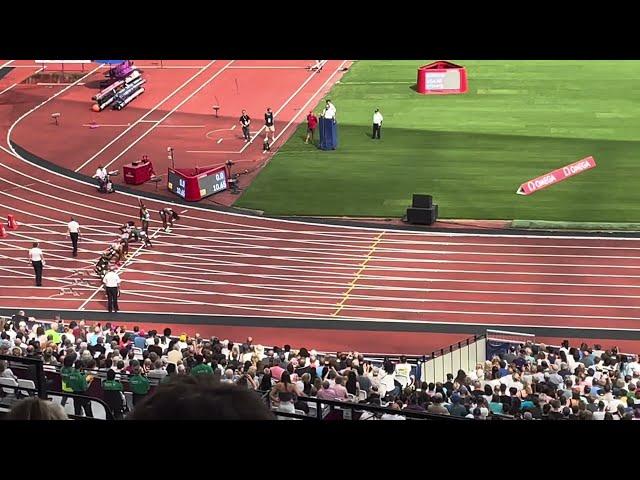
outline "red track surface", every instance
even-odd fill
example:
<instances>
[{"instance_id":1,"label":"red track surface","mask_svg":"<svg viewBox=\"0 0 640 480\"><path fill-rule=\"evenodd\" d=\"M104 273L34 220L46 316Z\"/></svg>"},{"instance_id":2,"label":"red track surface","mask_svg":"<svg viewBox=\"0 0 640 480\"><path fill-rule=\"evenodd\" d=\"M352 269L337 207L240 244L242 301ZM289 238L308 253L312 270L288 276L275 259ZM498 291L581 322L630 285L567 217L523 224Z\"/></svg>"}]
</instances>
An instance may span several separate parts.
<instances>
[{"instance_id":1,"label":"red track surface","mask_svg":"<svg viewBox=\"0 0 640 480\"><path fill-rule=\"evenodd\" d=\"M165 314L176 324L174 329L235 338L251 333L257 342L302 345L323 349L353 348L363 351L425 353L466 337L489 326L508 330L515 327L542 328L549 343L563 336L594 343L590 329L623 329L631 340L607 340L610 335L602 335L602 343L635 351L640 313L640 242L632 239L505 236L386 231L272 220L179 206L185 213L171 234L160 231L157 217L151 224L154 246L151 250L133 247L134 257L122 268L123 292L120 301L123 312ZM134 102L135 108L99 114L101 123L136 123L128 132L125 127L86 128L89 91L85 86L62 87L10 86L37 70L26 62L0 81L0 109L3 145L0 154L0 215L14 214L22 225L0 242L0 308L105 311L105 300L97 280L89 274L101 250L116 237L117 226L137 216L137 198L121 193L97 197L94 187L44 170L21 159L9 149L8 138L43 158L92 173L99 162L119 166L146 152L162 160L168 144L186 151L202 140L189 128L161 128L165 125L184 125L207 117L208 126L232 126L238 110L245 107L259 118L267 103L278 112L278 131L295 120L298 112L320 90L342 62L333 62L315 77L302 69L260 69L246 61L219 61L205 67L200 74L155 110L150 110L194 74L194 68L154 68L150 61L147 74L156 86ZM44 288L33 287L33 271L25 256L31 240L40 239L47 259ZM79 257L72 259L64 228L71 214L82 224L83 236ZM211 96L229 109L230 117L210 119ZM232 135L209 149L242 149L244 144ZM79 270L87 271L88 285L74 287L74 294L60 290L72 286ZM226 322L218 316L253 319L250 327ZM51 124L49 114L61 110L64 131ZM260 83L254 94L236 93L236 77L240 87ZM253 145L246 149L248 163L261 156ZM162 203L144 200L153 213ZM224 161L226 154L210 153L210 158ZM173 67L194 65L189 63L169 62ZM40 103L61 92L59 96L36 108ZM103 152L86 162L106 145ZM283 61L280 66L297 66Z\"/></svg>"},{"instance_id":2,"label":"red track surface","mask_svg":"<svg viewBox=\"0 0 640 480\"><path fill-rule=\"evenodd\" d=\"M12 133L12 140L21 145L30 144L33 153L78 172L92 175L100 164L108 165L110 171L148 154L158 173L165 174L169 165L166 152L168 146L174 147L176 167L219 165L230 159L237 163L233 171L256 170L283 144L306 114L342 74L337 68L349 64L345 61L328 61L321 73L310 72L305 67L313 61L281 61L205 60L186 63L164 62L164 68L156 68L158 62L136 61L147 82L147 90L124 110L95 113L90 110L90 97L97 92L103 68L82 80L83 85L72 88L23 119ZM262 154L262 134L250 146L244 143L238 121L242 109L246 109L252 119L252 134L257 134L263 124L262 117L267 106L274 110L277 140L269 157ZM49 85L32 89L30 95L50 96L52 89ZM229 204L236 198L227 192L208 199ZM51 121L50 115L55 112L62 113L59 126ZM147 184L139 188L144 191L155 191L155 185ZM219 105L218 117L214 116L213 105ZM250 175L240 181L245 185L252 179ZM159 192L171 195L165 188ZM93 122L100 127L89 128Z\"/></svg>"}]
</instances>

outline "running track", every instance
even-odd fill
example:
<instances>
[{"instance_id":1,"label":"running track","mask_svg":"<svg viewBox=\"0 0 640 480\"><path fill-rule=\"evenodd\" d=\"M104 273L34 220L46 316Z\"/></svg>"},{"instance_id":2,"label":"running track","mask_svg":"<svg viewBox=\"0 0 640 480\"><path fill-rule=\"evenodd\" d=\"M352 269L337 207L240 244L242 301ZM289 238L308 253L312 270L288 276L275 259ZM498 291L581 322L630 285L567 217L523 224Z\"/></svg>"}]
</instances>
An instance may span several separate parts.
<instances>
[{"instance_id":1,"label":"running track","mask_svg":"<svg viewBox=\"0 0 640 480\"><path fill-rule=\"evenodd\" d=\"M8 140L17 120L43 99L0 111L3 133L0 154L0 215L14 214L21 226L0 241L0 311L4 314L23 308L42 316L61 311L63 318L120 321L130 325L158 323L208 335L237 338L251 333L258 343L290 344L329 349L354 348L363 351L425 353L491 327L533 333L547 342L567 338L618 346L634 352L640 337L640 243L637 239L583 237L525 236L383 230L268 219L178 205L184 215L171 233L161 232L157 218L150 225L155 248L146 250L133 245L134 256L122 267L123 290L120 302L123 313L111 316L105 313L105 298L96 279L89 274L101 250L116 237L117 226L137 216L137 198L124 193L97 197L93 186L43 169L17 156ZM44 288L33 287L33 271L25 256L33 239L40 240L47 259ZM79 257L72 259L64 228L71 214L81 223L83 234ZM152 212L166 203L144 200Z\"/></svg>"}]
</instances>

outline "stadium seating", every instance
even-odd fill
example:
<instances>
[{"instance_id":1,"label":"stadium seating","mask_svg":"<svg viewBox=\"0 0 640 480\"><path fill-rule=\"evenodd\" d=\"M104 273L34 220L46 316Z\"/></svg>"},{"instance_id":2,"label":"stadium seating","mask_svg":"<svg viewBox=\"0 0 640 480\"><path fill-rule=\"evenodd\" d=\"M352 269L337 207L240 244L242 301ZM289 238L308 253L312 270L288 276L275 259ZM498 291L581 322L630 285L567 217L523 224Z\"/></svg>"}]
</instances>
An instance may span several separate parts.
<instances>
[{"instance_id":1,"label":"stadium seating","mask_svg":"<svg viewBox=\"0 0 640 480\"><path fill-rule=\"evenodd\" d=\"M144 332L135 326L133 331L115 330L108 325L90 326L82 323L41 321L22 317L0 319L0 381L3 393L0 402L7 412L20 398L38 395L39 381L44 382L47 395L57 404L63 404L67 416L75 418L74 401L88 398L94 419L112 419L114 413L109 406L112 402L102 387L109 370L115 370L116 380L122 384L127 411L134 411L134 394L139 382L135 370L148 380L150 396L164 383L189 375L211 375L214 381L238 385L256 392L279 419L406 420L440 418L485 420L490 419L640 419L640 367L637 357L586 345L571 348L567 343L554 347L532 343L505 343L501 351L492 351L486 361L477 363L475 370L451 372L446 381L426 383L420 378L419 357L374 357L355 352L326 353L313 350L256 346L250 337L240 344L214 338L198 339L183 335L176 337L169 330ZM74 368L87 377L89 385L86 391L68 393L63 391L62 364L67 357L73 357ZM53 342L52 327L61 336L58 344ZM34 359L39 362L40 370L28 363Z\"/></svg>"}]
</instances>

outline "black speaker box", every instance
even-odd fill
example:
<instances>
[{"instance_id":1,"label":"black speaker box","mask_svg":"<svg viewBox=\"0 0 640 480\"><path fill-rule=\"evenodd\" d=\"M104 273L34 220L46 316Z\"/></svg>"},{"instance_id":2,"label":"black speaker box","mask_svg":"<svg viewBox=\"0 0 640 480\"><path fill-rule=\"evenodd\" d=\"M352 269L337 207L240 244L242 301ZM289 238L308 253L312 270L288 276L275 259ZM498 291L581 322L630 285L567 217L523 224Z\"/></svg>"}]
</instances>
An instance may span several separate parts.
<instances>
[{"instance_id":1,"label":"black speaker box","mask_svg":"<svg viewBox=\"0 0 640 480\"><path fill-rule=\"evenodd\" d=\"M425 225L431 225L436 222L438 213L438 205L434 205L430 208L419 208L409 207L407 210L407 222L412 224Z\"/></svg>"},{"instance_id":2,"label":"black speaker box","mask_svg":"<svg viewBox=\"0 0 640 480\"><path fill-rule=\"evenodd\" d=\"M417 194L413 195L412 207L417 208L430 208L433 206L432 195Z\"/></svg>"}]
</instances>

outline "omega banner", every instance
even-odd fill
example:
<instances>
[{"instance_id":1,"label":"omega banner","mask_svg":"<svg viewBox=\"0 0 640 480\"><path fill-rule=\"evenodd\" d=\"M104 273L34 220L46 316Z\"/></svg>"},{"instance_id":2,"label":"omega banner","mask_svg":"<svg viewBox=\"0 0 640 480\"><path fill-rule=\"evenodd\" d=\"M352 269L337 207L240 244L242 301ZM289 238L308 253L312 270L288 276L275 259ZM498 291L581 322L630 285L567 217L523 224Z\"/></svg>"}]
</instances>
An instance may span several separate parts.
<instances>
[{"instance_id":1,"label":"omega banner","mask_svg":"<svg viewBox=\"0 0 640 480\"><path fill-rule=\"evenodd\" d=\"M528 195L569 178L597 166L593 157L589 156L581 160L558 169L524 183L519 187L516 193L522 195Z\"/></svg>"}]
</instances>

